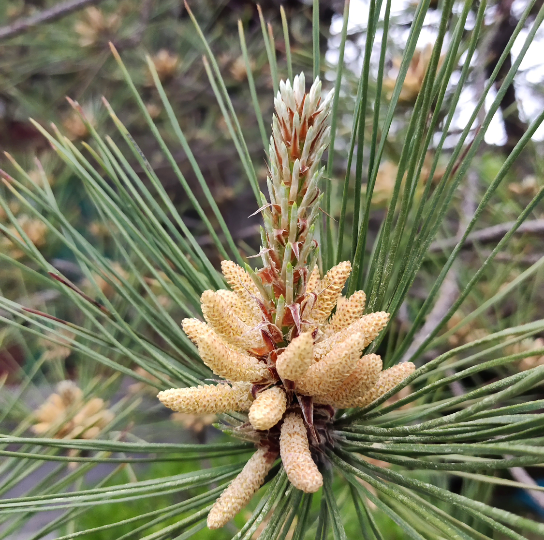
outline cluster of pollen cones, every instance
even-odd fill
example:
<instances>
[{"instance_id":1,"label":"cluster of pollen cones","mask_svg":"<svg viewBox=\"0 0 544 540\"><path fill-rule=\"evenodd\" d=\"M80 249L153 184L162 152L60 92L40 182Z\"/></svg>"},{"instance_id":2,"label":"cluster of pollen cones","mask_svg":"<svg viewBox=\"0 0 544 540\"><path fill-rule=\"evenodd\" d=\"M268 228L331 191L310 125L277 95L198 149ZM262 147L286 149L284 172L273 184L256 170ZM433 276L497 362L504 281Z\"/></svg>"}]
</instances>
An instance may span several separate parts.
<instances>
[{"instance_id":1,"label":"cluster of pollen cones","mask_svg":"<svg viewBox=\"0 0 544 540\"><path fill-rule=\"evenodd\" d=\"M300 74L292 83L282 81L276 100L269 151L270 156L268 186L270 202L262 194L264 226L261 231L263 268L257 272L228 261L222 263L223 274L231 290L205 291L200 300L205 322L195 319L185 319L182 324L185 332L196 345L202 361L221 379L221 383L162 391L157 396L163 404L177 412L196 414L248 412L248 423L230 430L236 435L256 442L257 451L216 502L208 515L208 528L221 528L244 507L261 485L279 455L288 478L294 487L308 493L316 492L324 484L318 465L323 446L334 443L331 431L335 410L366 406L396 386L414 370L413 364L405 363L383 371L381 358L376 354L361 355L386 325L390 316L384 312L364 314L365 294L359 290L346 299L341 293L351 271L350 262L341 262L321 278L317 265L319 246L314 237L321 195L318 184L323 172L318 166L329 141L330 95L321 100L321 84L318 78L306 95L304 75Z\"/></svg>"},{"instance_id":2,"label":"cluster of pollen cones","mask_svg":"<svg viewBox=\"0 0 544 540\"><path fill-rule=\"evenodd\" d=\"M224 383L162 391L157 395L163 404L175 411L196 414L225 413L235 411L248 411L249 425L240 428L244 437L248 436L248 426L253 431L259 448L238 476L223 493L210 512L207 523L210 528L221 528L245 505L262 484L279 453L290 482L304 492L316 492L322 485L323 479L312 456L321 444L329 442L327 429L336 408L362 407L369 404L394 387L414 371L413 363L403 363L382 372L382 358L374 354L361 356L362 351L374 340L387 323L389 314L380 312L363 315L366 295L360 290L347 299L340 295L351 268L349 262L339 263L320 280L316 269L309 280L307 295L316 301L305 303L302 312L301 332L288 343L273 340L283 333L267 318L259 292L247 272L233 262L223 261L223 273L232 290L204 291L201 300L205 322L194 319L184 319L183 324L184 331L197 346L203 362L217 375L225 379Z\"/></svg>"}]
</instances>

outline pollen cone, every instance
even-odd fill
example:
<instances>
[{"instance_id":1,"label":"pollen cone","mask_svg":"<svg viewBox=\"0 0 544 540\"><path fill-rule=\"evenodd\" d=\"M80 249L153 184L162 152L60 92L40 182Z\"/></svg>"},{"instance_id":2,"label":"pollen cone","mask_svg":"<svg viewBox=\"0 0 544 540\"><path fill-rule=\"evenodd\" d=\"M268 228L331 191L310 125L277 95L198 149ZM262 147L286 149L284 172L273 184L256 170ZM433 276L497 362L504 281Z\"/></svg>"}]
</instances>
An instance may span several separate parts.
<instances>
[{"instance_id":1,"label":"pollen cone","mask_svg":"<svg viewBox=\"0 0 544 540\"><path fill-rule=\"evenodd\" d=\"M297 392L306 395L316 396L317 395L328 395L336 391L346 378L352 374L356 367L364 342L364 335L357 333L348 338L336 348L320 361L313 364L302 378L297 382L296 387Z\"/></svg>"},{"instance_id":2,"label":"pollen cone","mask_svg":"<svg viewBox=\"0 0 544 540\"><path fill-rule=\"evenodd\" d=\"M349 299L342 296L338 299L336 312L333 316L329 324L328 329L329 333L335 333L346 328L363 316L364 308L365 308L366 296L363 291L356 291Z\"/></svg>"},{"instance_id":3,"label":"pollen cone","mask_svg":"<svg viewBox=\"0 0 544 540\"><path fill-rule=\"evenodd\" d=\"M320 276L317 264L313 269L308 280L306 288L306 293L313 293L320 289Z\"/></svg>"},{"instance_id":4,"label":"pollen cone","mask_svg":"<svg viewBox=\"0 0 544 540\"><path fill-rule=\"evenodd\" d=\"M253 401L251 393L252 383L234 383L230 386L226 384L212 385L202 385L195 387L177 389L175 388L159 392L158 399L167 407L177 412L182 412L188 414L212 414L223 413L231 411L248 411Z\"/></svg>"},{"instance_id":5,"label":"pollen cone","mask_svg":"<svg viewBox=\"0 0 544 540\"><path fill-rule=\"evenodd\" d=\"M262 315L258 304L258 300L262 300L259 291L250 276L245 270L235 263L231 261L222 261L221 267L224 277L231 288L238 297L245 310L247 320L243 319L244 322L260 320Z\"/></svg>"},{"instance_id":6,"label":"pollen cone","mask_svg":"<svg viewBox=\"0 0 544 540\"><path fill-rule=\"evenodd\" d=\"M313 493L319 490L323 483L323 478L312 458L305 426L302 418L295 413L291 413L286 416L281 428L280 443L280 451L282 462L289 480L296 488L301 490L306 493Z\"/></svg>"},{"instance_id":7,"label":"pollen cone","mask_svg":"<svg viewBox=\"0 0 544 540\"><path fill-rule=\"evenodd\" d=\"M287 403L286 395L283 389L278 387L274 387L263 391L258 394L249 411L249 420L252 426L257 430L268 430L278 423L282 417L286 409Z\"/></svg>"},{"instance_id":8,"label":"pollen cone","mask_svg":"<svg viewBox=\"0 0 544 540\"><path fill-rule=\"evenodd\" d=\"M229 304L230 297L224 294L227 291L215 292L208 290L201 295L201 306L204 317L209 325L230 344L240 349L247 350L254 348L257 349L265 346L260 330L253 326L247 324L237 316Z\"/></svg>"},{"instance_id":9,"label":"pollen cone","mask_svg":"<svg viewBox=\"0 0 544 540\"><path fill-rule=\"evenodd\" d=\"M359 398L350 406L353 407L363 407L371 403L383 395L396 386L415 371L415 365L410 362L405 362L407 363L398 364L386 370L381 373L375 386Z\"/></svg>"},{"instance_id":10,"label":"pollen cone","mask_svg":"<svg viewBox=\"0 0 544 540\"><path fill-rule=\"evenodd\" d=\"M226 344L220 337L213 333L201 337L198 343L198 349L203 362L216 374L232 381L258 382L267 379L269 374L268 369L265 364L261 362L256 358L233 348Z\"/></svg>"},{"instance_id":11,"label":"pollen cone","mask_svg":"<svg viewBox=\"0 0 544 540\"><path fill-rule=\"evenodd\" d=\"M331 405L336 408L346 408L350 407L352 403L372 389L378 380L382 367L382 362L380 356L373 354L361 357L358 361L355 369L351 375L343 381L339 388L334 392L325 396L321 396L316 399L316 403L322 403Z\"/></svg>"},{"instance_id":12,"label":"pollen cone","mask_svg":"<svg viewBox=\"0 0 544 540\"><path fill-rule=\"evenodd\" d=\"M364 335L364 341L363 348L368 346L378 335L386 325L389 319L389 314L385 312L375 312L365 315L344 329L334 334L317 344L314 349L314 358L318 361L336 348L339 344L343 342L355 333L360 333Z\"/></svg>"},{"instance_id":13,"label":"pollen cone","mask_svg":"<svg viewBox=\"0 0 544 540\"><path fill-rule=\"evenodd\" d=\"M197 344L200 338L213 332L209 326L205 323L197 319L191 318L187 318L182 320L182 327L184 331L189 338L193 343Z\"/></svg>"},{"instance_id":14,"label":"pollen cone","mask_svg":"<svg viewBox=\"0 0 544 540\"><path fill-rule=\"evenodd\" d=\"M296 381L303 377L313 362L313 338L311 332L306 332L293 339L276 361L276 368L281 378L285 380Z\"/></svg>"},{"instance_id":15,"label":"pollen cone","mask_svg":"<svg viewBox=\"0 0 544 540\"><path fill-rule=\"evenodd\" d=\"M344 261L331 269L324 277L320 284L320 290L318 294L317 300L310 314L310 318L318 322L324 322L330 315L337 302L338 298L351 271L351 265L349 261Z\"/></svg>"},{"instance_id":16,"label":"pollen cone","mask_svg":"<svg viewBox=\"0 0 544 540\"><path fill-rule=\"evenodd\" d=\"M260 488L264 481L278 454L271 452L264 448L260 448L248 461L241 472L231 483L217 500L208 514L207 524L210 529L217 529L222 527L236 515L250 500L256 491Z\"/></svg>"}]
</instances>

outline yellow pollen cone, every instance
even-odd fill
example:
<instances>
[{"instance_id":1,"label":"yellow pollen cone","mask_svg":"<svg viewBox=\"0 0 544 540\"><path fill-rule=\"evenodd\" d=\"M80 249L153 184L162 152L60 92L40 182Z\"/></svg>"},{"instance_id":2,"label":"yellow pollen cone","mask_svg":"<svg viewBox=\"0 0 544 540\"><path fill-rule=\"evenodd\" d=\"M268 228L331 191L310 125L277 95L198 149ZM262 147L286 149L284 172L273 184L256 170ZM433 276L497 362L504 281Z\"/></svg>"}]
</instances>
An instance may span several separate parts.
<instances>
[{"instance_id":1,"label":"yellow pollen cone","mask_svg":"<svg viewBox=\"0 0 544 540\"><path fill-rule=\"evenodd\" d=\"M286 348L276 361L276 368L278 373L282 379L287 380L296 381L303 377L313 362L313 351L314 347L313 342L313 338L311 332L306 332L295 338Z\"/></svg>"},{"instance_id":2,"label":"yellow pollen cone","mask_svg":"<svg viewBox=\"0 0 544 540\"><path fill-rule=\"evenodd\" d=\"M187 318L182 320L182 328L189 338L193 343L197 344L200 338L213 332L209 326L205 323L197 319L191 318Z\"/></svg>"},{"instance_id":3,"label":"yellow pollen cone","mask_svg":"<svg viewBox=\"0 0 544 540\"><path fill-rule=\"evenodd\" d=\"M259 382L269 378L269 372L267 366L256 358L230 347L220 337L213 333L209 333L198 340L198 350L203 361L214 373L231 381Z\"/></svg>"},{"instance_id":4,"label":"yellow pollen cone","mask_svg":"<svg viewBox=\"0 0 544 540\"><path fill-rule=\"evenodd\" d=\"M332 335L314 346L314 357L316 361L319 361L337 347L341 343L355 333L362 333L364 336L364 343L363 348L368 346L378 335L386 325L389 319L389 314L385 312L376 312L365 315L344 329Z\"/></svg>"},{"instance_id":5,"label":"yellow pollen cone","mask_svg":"<svg viewBox=\"0 0 544 540\"><path fill-rule=\"evenodd\" d=\"M227 282L234 292L235 292L241 296L248 295L249 297L254 296L260 299L260 294L255 284L250 276L242 267L231 261L221 261L221 270Z\"/></svg>"},{"instance_id":6,"label":"yellow pollen cone","mask_svg":"<svg viewBox=\"0 0 544 540\"><path fill-rule=\"evenodd\" d=\"M352 374L346 379L342 383L336 391L330 394L316 398L316 403L323 403L331 405L337 408L348 408L356 400L374 387L379 378L382 367L382 362L380 356L373 354L362 356L358 361L356 367Z\"/></svg>"},{"instance_id":7,"label":"yellow pollen cone","mask_svg":"<svg viewBox=\"0 0 544 540\"><path fill-rule=\"evenodd\" d=\"M231 288L237 295L247 314L247 320L260 320L262 316L257 300L262 300L260 293L255 284L247 272L235 263L231 261L222 261L221 268L227 282ZM242 320L247 321L243 318Z\"/></svg>"},{"instance_id":8,"label":"yellow pollen cone","mask_svg":"<svg viewBox=\"0 0 544 540\"><path fill-rule=\"evenodd\" d=\"M306 286L306 293L311 293L315 292L320 289L320 277L319 270L317 265L315 265L311 273Z\"/></svg>"},{"instance_id":9,"label":"yellow pollen cone","mask_svg":"<svg viewBox=\"0 0 544 540\"><path fill-rule=\"evenodd\" d=\"M365 308L366 296L363 291L356 291L349 299L342 296L338 300L336 312L332 318L326 332L332 334L344 329L362 317Z\"/></svg>"},{"instance_id":10,"label":"yellow pollen cone","mask_svg":"<svg viewBox=\"0 0 544 540\"><path fill-rule=\"evenodd\" d=\"M356 400L354 402L350 407L363 407L371 403L399 384L406 378L415 371L415 365L409 361L405 363L399 364L382 372L381 373L375 386Z\"/></svg>"},{"instance_id":11,"label":"yellow pollen cone","mask_svg":"<svg viewBox=\"0 0 544 540\"><path fill-rule=\"evenodd\" d=\"M256 303L252 307L257 309L251 309L238 294L232 291L224 290L219 290L214 293L218 295L228 308L231 313L250 327L253 327L257 325L261 322L262 318L260 310Z\"/></svg>"},{"instance_id":12,"label":"yellow pollen cone","mask_svg":"<svg viewBox=\"0 0 544 540\"><path fill-rule=\"evenodd\" d=\"M267 430L271 428L279 422L285 412L287 404L286 394L282 388L276 386L263 391L258 394L249 411L249 420L252 426L257 430Z\"/></svg>"},{"instance_id":13,"label":"yellow pollen cone","mask_svg":"<svg viewBox=\"0 0 544 540\"><path fill-rule=\"evenodd\" d=\"M226 384L212 385L202 385L195 387L177 389L175 388L159 392L158 399L167 407L175 411L190 414L214 414L232 411L247 411L250 409L253 399L251 392L252 383L233 383L232 386Z\"/></svg>"},{"instance_id":14,"label":"yellow pollen cone","mask_svg":"<svg viewBox=\"0 0 544 540\"><path fill-rule=\"evenodd\" d=\"M324 358L310 367L304 376L296 384L296 391L302 394L315 396L316 395L327 395L337 390L346 378L355 370L364 342L364 336L359 333L351 336L345 341L339 345Z\"/></svg>"},{"instance_id":15,"label":"yellow pollen cone","mask_svg":"<svg viewBox=\"0 0 544 540\"><path fill-rule=\"evenodd\" d=\"M328 272L320 283L317 300L310 314L310 319L320 322L324 322L330 315L337 302L338 298L351 271L351 265L349 261L344 261L334 267Z\"/></svg>"},{"instance_id":16,"label":"yellow pollen cone","mask_svg":"<svg viewBox=\"0 0 544 540\"><path fill-rule=\"evenodd\" d=\"M240 473L231 483L216 501L208 515L207 522L208 528L213 529L217 529L222 527L229 521L248 503L256 491L260 488L264 481L278 454L270 452L266 449L260 448L249 460Z\"/></svg>"},{"instance_id":17,"label":"yellow pollen cone","mask_svg":"<svg viewBox=\"0 0 544 540\"><path fill-rule=\"evenodd\" d=\"M291 413L286 416L281 428L280 443L280 455L289 480L296 488L301 490L306 493L315 493L323 484L323 478L312 458L310 450L305 426L302 418L295 413Z\"/></svg>"},{"instance_id":18,"label":"yellow pollen cone","mask_svg":"<svg viewBox=\"0 0 544 540\"><path fill-rule=\"evenodd\" d=\"M208 290L201 295L201 306L204 317L209 325L230 344L238 348L246 350L253 348L263 348L265 344L259 328L246 324L238 317L235 314L227 301L227 297L223 293L229 291L215 292Z\"/></svg>"}]
</instances>

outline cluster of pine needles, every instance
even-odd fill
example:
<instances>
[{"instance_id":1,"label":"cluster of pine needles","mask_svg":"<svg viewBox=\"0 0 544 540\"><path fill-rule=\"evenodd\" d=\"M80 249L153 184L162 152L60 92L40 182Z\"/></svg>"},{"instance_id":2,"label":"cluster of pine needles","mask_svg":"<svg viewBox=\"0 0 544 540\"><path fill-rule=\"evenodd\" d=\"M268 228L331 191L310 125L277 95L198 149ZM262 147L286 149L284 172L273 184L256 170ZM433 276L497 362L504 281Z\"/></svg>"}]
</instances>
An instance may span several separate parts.
<instances>
[{"instance_id":1,"label":"cluster of pine needles","mask_svg":"<svg viewBox=\"0 0 544 540\"><path fill-rule=\"evenodd\" d=\"M461 132L452 143L448 133L485 38L486 2L443 0L434 47L417 50L430 0L417 4L395 79L385 77L391 1L371 0L366 29L367 44L353 94L348 138L341 141L342 108L354 74L345 74L344 53L348 32L349 2L345 4L338 64L323 67L320 52L319 1L313 0L312 56L291 50L289 24L282 8L282 44L259 12L271 86L270 96L258 96L242 24L240 30L241 59L267 163L261 178L213 49L189 8L204 68L258 214L262 217L256 266L233 237L181 126L163 83L174 73L180 60L165 54L147 60L146 96L152 85L168 134L168 142L114 45L110 48L131 100L222 261L220 271L161 181L161 175L105 97L101 105L113 127L104 137L82 105L70 99L74 122L87 139L79 142L55 126L34 125L94 210L108 250L64 207L40 160L30 173L8 153L0 199L0 230L8 247L0 256L34 292L20 300L2 283L0 340L15 334L14 356L30 352L25 339L38 341L43 351L16 386L1 378L0 538L10 538L41 512L58 512L30 537L34 540L61 532L61 540L102 533L118 538L188 539L200 533L247 540L325 538L378 540L397 533L412 539L536 538L544 534L544 525L525 511L498 507L492 486L528 490L538 507L542 490L530 474L544 463L542 400L544 321L521 305L537 284L542 257L507 282L490 285L499 257L527 220L537 214L544 190L536 189L492 249L472 269L462 288L450 289L464 251L519 157L539 163L532 138L544 118L543 112L533 121L484 187L469 217L455 231L453 245L432 243L449 229L459 194L465 195L486 133L543 20L544 10L528 4ZM399 106L411 106L391 184L377 213L372 201ZM474 325L516 295L526 319L482 331ZM124 508L134 503L136 514L81 527L98 506ZM91 23L115 30L118 21L92 13L87 26L79 25L83 47L95 38ZM166 412L162 403L176 412L178 421L194 427L193 437L170 420L162 442L157 419ZM181 170L172 140L188 160L198 191ZM371 61L378 32L382 39L376 80L371 84ZM49 242L60 245L70 264L46 256ZM142 478L150 462L177 468ZM334 87L325 93L320 76L334 69ZM60 382L43 396L43 372ZM274 117L264 119L259 99L274 105ZM523 45L505 74L512 48L518 38ZM298 53L304 72L292 76ZM196 429L190 415L203 416Z\"/></svg>"}]
</instances>

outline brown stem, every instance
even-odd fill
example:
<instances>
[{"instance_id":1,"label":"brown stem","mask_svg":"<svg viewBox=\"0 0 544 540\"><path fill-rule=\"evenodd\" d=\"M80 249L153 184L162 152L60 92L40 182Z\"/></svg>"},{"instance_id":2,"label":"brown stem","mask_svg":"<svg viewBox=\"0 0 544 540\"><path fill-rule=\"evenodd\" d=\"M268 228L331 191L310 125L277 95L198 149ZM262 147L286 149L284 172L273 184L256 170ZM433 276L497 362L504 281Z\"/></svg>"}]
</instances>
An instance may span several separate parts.
<instances>
[{"instance_id":1,"label":"brown stem","mask_svg":"<svg viewBox=\"0 0 544 540\"><path fill-rule=\"evenodd\" d=\"M29 17L17 20L8 25L0 28L0 40L3 40L18 36L30 30L39 25L55 21L83 8L94 4L98 4L104 0L68 0L68 1L60 3Z\"/></svg>"},{"instance_id":2,"label":"brown stem","mask_svg":"<svg viewBox=\"0 0 544 540\"><path fill-rule=\"evenodd\" d=\"M444 317L448 312L458 296L459 292L459 288L457 280L457 270L454 265L450 270L443 282L438 298L433 308L427 317L425 324L421 328L414 337L413 341L401 360L401 362L406 362L412 359L413 355L431 332L436 328L437 324L441 322Z\"/></svg>"},{"instance_id":3,"label":"brown stem","mask_svg":"<svg viewBox=\"0 0 544 540\"><path fill-rule=\"evenodd\" d=\"M511 7L514 0L502 0L498 2L497 17L494 25L495 31L489 48L488 61L486 65L487 76L489 77L496 67L497 63L514 32L518 22L511 12ZM503 116L503 122L507 138L505 147L505 151L511 152L528 128L525 123L521 120L517 103L516 90L514 84L510 84L506 91L500 104L500 108ZM500 69L494 85L498 91L512 65L512 55L509 53Z\"/></svg>"},{"instance_id":4,"label":"brown stem","mask_svg":"<svg viewBox=\"0 0 544 540\"><path fill-rule=\"evenodd\" d=\"M531 486L538 487L537 483L527 472L524 468L520 467L514 467L509 469L512 476L515 480L526 485ZM532 490L528 487L524 489L526 492L540 508L544 509L544 493L539 491ZM510 459L514 456L504 456Z\"/></svg>"},{"instance_id":5,"label":"brown stem","mask_svg":"<svg viewBox=\"0 0 544 540\"><path fill-rule=\"evenodd\" d=\"M515 222L508 222L501 224L485 228L468 235L462 247L465 249L477 244L489 243L500 239L512 228ZM522 223L514 234L534 234L536 235L544 233L544 219L537 219ZM447 238L449 239L439 240L432 243L429 249L429 253L434 253L453 248L458 243L458 238Z\"/></svg>"}]
</instances>

